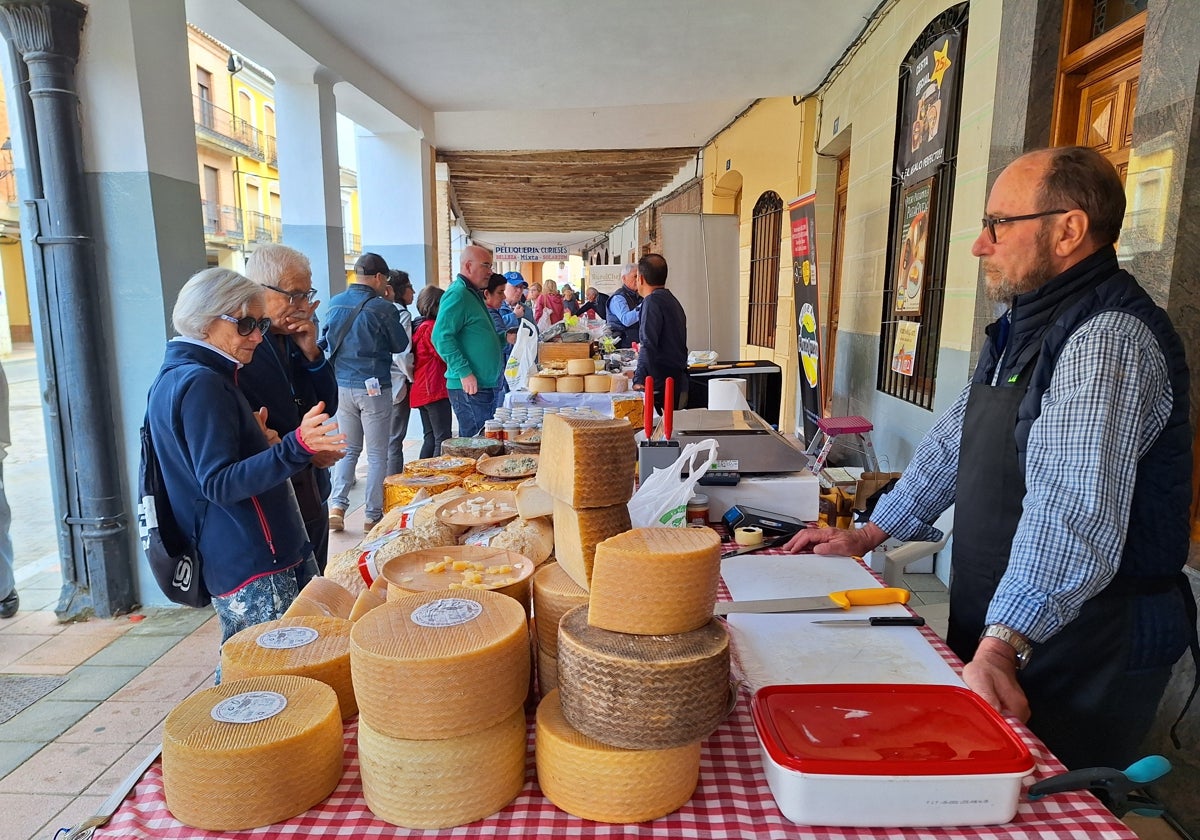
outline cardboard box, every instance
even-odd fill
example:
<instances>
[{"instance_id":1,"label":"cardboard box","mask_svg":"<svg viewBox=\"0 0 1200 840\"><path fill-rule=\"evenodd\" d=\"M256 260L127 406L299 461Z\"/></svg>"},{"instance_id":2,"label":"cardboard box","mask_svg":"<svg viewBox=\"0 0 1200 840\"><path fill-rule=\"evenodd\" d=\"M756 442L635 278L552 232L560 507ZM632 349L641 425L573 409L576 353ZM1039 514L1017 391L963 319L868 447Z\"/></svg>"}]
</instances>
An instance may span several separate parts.
<instances>
[{"instance_id":1,"label":"cardboard box","mask_svg":"<svg viewBox=\"0 0 1200 840\"><path fill-rule=\"evenodd\" d=\"M551 362L565 361L569 359L589 358L591 354L591 342L539 342L538 347L538 364L544 364Z\"/></svg>"},{"instance_id":2,"label":"cardboard box","mask_svg":"<svg viewBox=\"0 0 1200 840\"><path fill-rule=\"evenodd\" d=\"M897 472L863 472L856 483L853 493L853 508L860 511L865 510L869 498L893 480L898 480L903 473Z\"/></svg>"}]
</instances>

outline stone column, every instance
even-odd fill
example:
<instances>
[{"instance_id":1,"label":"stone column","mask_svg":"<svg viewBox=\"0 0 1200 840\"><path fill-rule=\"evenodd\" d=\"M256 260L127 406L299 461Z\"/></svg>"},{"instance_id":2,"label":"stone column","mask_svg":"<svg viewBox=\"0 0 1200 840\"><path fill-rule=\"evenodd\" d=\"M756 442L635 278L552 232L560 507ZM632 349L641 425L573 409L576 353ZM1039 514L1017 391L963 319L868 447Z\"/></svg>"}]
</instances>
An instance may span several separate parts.
<instances>
[{"instance_id":1,"label":"stone column","mask_svg":"<svg viewBox=\"0 0 1200 840\"><path fill-rule=\"evenodd\" d=\"M379 253L390 267L407 271L417 291L427 283L437 283L437 261L433 211L435 201L431 147L416 130L376 135L359 126L356 130L356 141L363 250Z\"/></svg>"}]
</instances>

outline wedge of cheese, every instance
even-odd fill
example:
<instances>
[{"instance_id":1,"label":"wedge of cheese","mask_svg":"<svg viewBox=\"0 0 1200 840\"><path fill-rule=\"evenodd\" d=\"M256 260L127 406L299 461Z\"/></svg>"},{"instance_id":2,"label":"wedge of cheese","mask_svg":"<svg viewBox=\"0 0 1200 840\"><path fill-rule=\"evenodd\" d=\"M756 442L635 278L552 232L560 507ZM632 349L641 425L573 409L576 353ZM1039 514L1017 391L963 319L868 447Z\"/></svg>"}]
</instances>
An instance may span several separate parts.
<instances>
[{"instance_id":1,"label":"wedge of cheese","mask_svg":"<svg viewBox=\"0 0 1200 840\"><path fill-rule=\"evenodd\" d=\"M386 593L377 593L371 590L367 590L359 594L352 609L349 620L353 622L358 620L370 610L387 602Z\"/></svg>"},{"instance_id":2,"label":"wedge of cheese","mask_svg":"<svg viewBox=\"0 0 1200 840\"><path fill-rule=\"evenodd\" d=\"M632 425L623 420L586 419L555 414L544 417L537 482L547 493L576 509L606 507L627 503L632 495L636 454Z\"/></svg>"},{"instance_id":3,"label":"wedge of cheese","mask_svg":"<svg viewBox=\"0 0 1200 840\"><path fill-rule=\"evenodd\" d=\"M385 736L364 720L359 721L358 744L363 793L368 806L377 817L395 825L416 829L439 829L463 825L485 818L507 806L518 794L524 785L527 733L524 709L520 707L495 724L473 733L437 740L406 740Z\"/></svg>"},{"instance_id":4,"label":"wedge of cheese","mask_svg":"<svg viewBox=\"0 0 1200 840\"><path fill-rule=\"evenodd\" d=\"M547 492L537 485L536 478L527 479L517 486L516 493L516 498L518 513L520 517L527 519L553 516L553 498Z\"/></svg>"},{"instance_id":5,"label":"wedge of cheese","mask_svg":"<svg viewBox=\"0 0 1200 840\"><path fill-rule=\"evenodd\" d=\"M538 649L553 658L557 656L558 621L568 610L588 604L588 592L572 580L559 563L553 562L545 565L536 572L532 580L534 617L536 618Z\"/></svg>"},{"instance_id":6,"label":"wedge of cheese","mask_svg":"<svg viewBox=\"0 0 1200 840\"><path fill-rule=\"evenodd\" d=\"M399 598L369 612L352 625L350 650L353 681L361 717L378 733L400 739L427 740L450 738L486 729L504 719L523 704L529 689L531 662L528 625L522 604L505 595L485 590L461 589L418 593Z\"/></svg>"},{"instance_id":7,"label":"wedge of cheese","mask_svg":"<svg viewBox=\"0 0 1200 840\"><path fill-rule=\"evenodd\" d=\"M591 575L588 622L593 626L623 633L654 635L685 633L703 626L711 619L720 579L720 537L710 528L643 528L624 531L596 545Z\"/></svg>"},{"instance_id":8,"label":"wedge of cheese","mask_svg":"<svg viewBox=\"0 0 1200 840\"><path fill-rule=\"evenodd\" d=\"M555 498L553 519L555 559L575 583L585 589L589 588L593 570L593 562L597 545L630 529L631 523L627 505L623 503L603 508L574 508L568 503Z\"/></svg>"},{"instance_id":9,"label":"wedge of cheese","mask_svg":"<svg viewBox=\"0 0 1200 840\"><path fill-rule=\"evenodd\" d=\"M559 692L553 691L545 695L538 707L535 744L538 783L545 796L559 808L581 818L612 823L633 823L653 820L674 812L691 798L698 783L702 743L697 741L674 748L628 750L607 745L575 730L562 712Z\"/></svg>"},{"instance_id":10,"label":"wedge of cheese","mask_svg":"<svg viewBox=\"0 0 1200 840\"><path fill-rule=\"evenodd\" d=\"M714 731L726 714L730 695L729 670L730 657L728 633L715 618L698 630L672 636L646 636L617 633L588 625L586 607L578 607L566 613L559 622L557 676L564 715L575 729L603 743L626 749L667 749L702 740Z\"/></svg>"},{"instance_id":11,"label":"wedge of cheese","mask_svg":"<svg viewBox=\"0 0 1200 840\"><path fill-rule=\"evenodd\" d=\"M355 595L330 578L318 576L311 579L284 614L284 617L307 615L312 616L321 615L348 619L355 600Z\"/></svg>"},{"instance_id":12,"label":"wedge of cheese","mask_svg":"<svg viewBox=\"0 0 1200 840\"><path fill-rule=\"evenodd\" d=\"M265 676L221 682L182 701L168 714L163 727L162 775L166 805L174 817L184 824L214 832L235 831L270 825L297 816L328 797L342 777L344 751L343 728L336 692L323 682L299 676Z\"/></svg>"}]
</instances>

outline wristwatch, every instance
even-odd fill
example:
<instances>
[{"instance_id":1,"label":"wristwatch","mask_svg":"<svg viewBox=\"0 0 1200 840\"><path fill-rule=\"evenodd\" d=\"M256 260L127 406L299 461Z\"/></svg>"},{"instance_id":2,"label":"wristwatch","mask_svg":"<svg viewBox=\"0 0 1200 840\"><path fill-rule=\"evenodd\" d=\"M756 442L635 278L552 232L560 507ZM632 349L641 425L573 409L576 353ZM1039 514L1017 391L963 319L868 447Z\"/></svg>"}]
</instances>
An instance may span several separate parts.
<instances>
[{"instance_id":1,"label":"wristwatch","mask_svg":"<svg viewBox=\"0 0 1200 840\"><path fill-rule=\"evenodd\" d=\"M1030 661L1032 653L1032 646L1023 636L1005 625L993 624L986 627L981 635L981 639L990 637L999 639L1012 647L1016 654L1016 666L1018 670L1024 669Z\"/></svg>"}]
</instances>

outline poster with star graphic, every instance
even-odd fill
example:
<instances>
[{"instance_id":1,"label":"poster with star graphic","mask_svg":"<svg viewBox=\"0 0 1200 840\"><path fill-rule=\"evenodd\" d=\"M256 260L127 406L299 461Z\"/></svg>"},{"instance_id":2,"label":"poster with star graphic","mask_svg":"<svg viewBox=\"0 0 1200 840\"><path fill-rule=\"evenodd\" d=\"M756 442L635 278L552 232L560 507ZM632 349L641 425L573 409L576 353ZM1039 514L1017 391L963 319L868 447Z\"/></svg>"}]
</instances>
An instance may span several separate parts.
<instances>
[{"instance_id":1,"label":"poster with star graphic","mask_svg":"<svg viewBox=\"0 0 1200 840\"><path fill-rule=\"evenodd\" d=\"M897 174L906 185L928 178L943 161L948 131L957 121L956 104L958 100L956 89L961 79L961 32L951 30L938 37L931 46L914 59L909 66L904 81L904 99L901 125L905 128L901 133Z\"/></svg>"}]
</instances>

